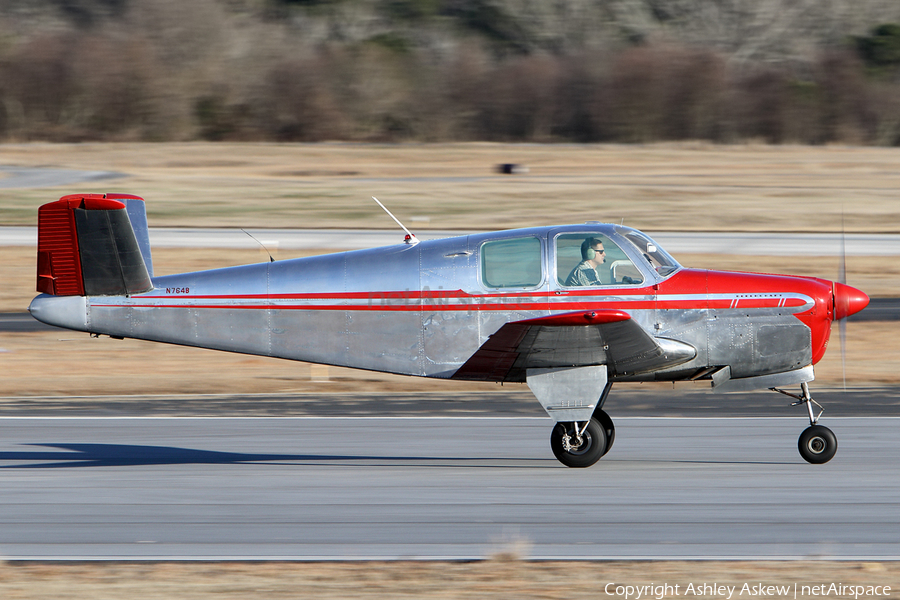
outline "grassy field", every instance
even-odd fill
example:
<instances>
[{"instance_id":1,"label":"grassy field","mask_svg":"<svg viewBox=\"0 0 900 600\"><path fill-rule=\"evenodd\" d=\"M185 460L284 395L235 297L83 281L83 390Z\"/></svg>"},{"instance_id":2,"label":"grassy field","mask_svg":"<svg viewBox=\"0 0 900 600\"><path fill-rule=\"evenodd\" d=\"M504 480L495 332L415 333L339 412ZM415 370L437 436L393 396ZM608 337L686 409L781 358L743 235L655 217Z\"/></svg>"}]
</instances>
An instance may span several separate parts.
<instances>
[{"instance_id":1,"label":"grassy field","mask_svg":"<svg viewBox=\"0 0 900 600\"><path fill-rule=\"evenodd\" d=\"M619 586L671 585L669 594L641 596L641 600L696 599L685 592L688 585L716 584L735 587L732 600L746 599L752 586L789 586L791 594L766 596L775 600L794 600L793 585L798 584L797 598L810 599L820 597L802 593L804 585L891 586L890 598L900 586L900 563L822 562L815 561L775 562L713 561L687 562L533 562L518 559L514 552L498 548L497 554L482 561L463 562L255 563L166 563L130 564L114 563L53 565L29 563L0 565L0 597L19 600L117 600L136 597L142 600L257 599L307 598L328 600L349 598L372 600L418 599L525 600L625 599L624 595L609 595ZM728 598L727 593L697 596L711 600ZM847 594L831 594L828 598L854 598ZM744 583L751 587L740 596Z\"/></svg>"},{"instance_id":2,"label":"grassy field","mask_svg":"<svg viewBox=\"0 0 900 600\"><path fill-rule=\"evenodd\" d=\"M650 230L762 231L841 231L842 213L847 231L900 232L900 149L882 148L684 144L634 145L512 145L479 143L450 145L272 144L185 143L181 144L10 144L0 146L0 164L109 171L125 174L122 178L54 189L0 189L0 224L34 224L37 206L67 193L117 191L137 194L147 199L150 224L156 226L313 227L392 227L392 223L369 198L376 195L413 228L488 229L605 220ZM523 175L501 175L495 171L499 163L517 163L529 168Z\"/></svg>"}]
</instances>

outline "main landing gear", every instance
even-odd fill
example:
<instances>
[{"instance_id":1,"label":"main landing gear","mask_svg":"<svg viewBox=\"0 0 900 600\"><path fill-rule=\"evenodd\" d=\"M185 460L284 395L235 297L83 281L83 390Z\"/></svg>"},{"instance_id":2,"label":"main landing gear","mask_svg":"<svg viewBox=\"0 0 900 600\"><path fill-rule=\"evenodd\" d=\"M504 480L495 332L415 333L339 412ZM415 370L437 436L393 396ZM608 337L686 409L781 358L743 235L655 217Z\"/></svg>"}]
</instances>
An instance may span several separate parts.
<instances>
[{"instance_id":1,"label":"main landing gear","mask_svg":"<svg viewBox=\"0 0 900 600\"><path fill-rule=\"evenodd\" d=\"M613 421L602 408L611 387L608 383L589 421L585 422L558 422L551 431L550 444L554 455L563 465L574 468L581 468L588 467L594 464L611 449L615 438L615 427Z\"/></svg>"},{"instance_id":2,"label":"main landing gear","mask_svg":"<svg viewBox=\"0 0 900 600\"><path fill-rule=\"evenodd\" d=\"M550 439L551 449L558 460L566 466L574 468L582 468L591 466L601 458L606 450L606 435L604 430L593 416L588 422L558 422L552 430Z\"/></svg>"},{"instance_id":3,"label":"main landing gear","mask_svg":"<svg viewBox=\"0 0 900 600\"><path fill-rule=\"evenodd\" d=\"M824 464L833 458L837 450L837 438L829 428L816 424L825 409L811 397L807 382L802 382L801 387L802 394L800 396L775 388L770 388L773 390L796 399L792 406L796 406L805 403L808 410L810 426L802 432L798 441L798 448L801 455L806 461L812 464ZM820 409L818 414L814 414L813 403Z\"/></svg>"},{"instance_id":4,"label":"main landing gear","mask_svg":"<svg viewBox=\"0 0 900 600\"><path fill-rule=\"evenodd\" d=\"M615 437L615 427L609 415L604 410L597 408L589 422L558 422L552 430L550 440L551 448L556 458L563 464L569 467L578 468L588 467L594 464L609 451L613 444Z\"/></svg>"}]
</instances>

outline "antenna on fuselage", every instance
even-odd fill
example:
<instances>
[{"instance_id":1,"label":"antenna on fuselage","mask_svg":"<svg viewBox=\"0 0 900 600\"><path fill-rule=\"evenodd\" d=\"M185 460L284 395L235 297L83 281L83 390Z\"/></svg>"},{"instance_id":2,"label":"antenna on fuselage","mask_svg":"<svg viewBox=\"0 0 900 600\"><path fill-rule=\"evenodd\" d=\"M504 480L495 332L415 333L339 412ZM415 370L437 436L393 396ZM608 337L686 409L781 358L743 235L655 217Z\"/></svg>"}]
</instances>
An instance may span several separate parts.
<instances>
[{"instance_id":1,"label":"antenna on fuselage","mask_svg":"<svg viewBox=\"0 0 900 600\"><path fill-rule=\"evenodd\" d=\"M413 234L390 212L376 197L372 196L372 198L394 221L405 231L406 235L404 242L407 244L414 245L420 242L419 241L414 234Z\"/></svg>"},{"instance_id":2,"label":"antenna on fuselage","mask_svg":"<svg viewBox=\"0 0 900 600\"><path fill-rule=\"evenodd\" d=\"M270 262L274 262L274 259L269 251L264 244L248 232L242 228L241 227L241 231L248 235L252 239L257 242L268 255L270 259Z\"/></svg>"}]
</instances>

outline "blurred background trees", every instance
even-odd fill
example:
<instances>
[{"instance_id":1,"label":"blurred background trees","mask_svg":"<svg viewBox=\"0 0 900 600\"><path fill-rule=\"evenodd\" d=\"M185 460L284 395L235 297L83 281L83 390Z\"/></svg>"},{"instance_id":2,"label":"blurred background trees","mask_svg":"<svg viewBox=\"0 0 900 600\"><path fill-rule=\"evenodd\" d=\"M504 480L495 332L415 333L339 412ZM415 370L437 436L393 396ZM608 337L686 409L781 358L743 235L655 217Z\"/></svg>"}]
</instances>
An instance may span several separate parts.
<instances>
[{"instance_id":1,"label":"blurred background trees","mask_svg":"<svg viewBox=\"0 0 900 600\"><path fill-rule=\"evenodd\" d=\"M556 142L641 142L696 139L725 142L900 144L900 4L895 0L427 0L4 0L0 5L0 140L280 140L450 141L469 140Z\"/></svg>"}]
</instances>

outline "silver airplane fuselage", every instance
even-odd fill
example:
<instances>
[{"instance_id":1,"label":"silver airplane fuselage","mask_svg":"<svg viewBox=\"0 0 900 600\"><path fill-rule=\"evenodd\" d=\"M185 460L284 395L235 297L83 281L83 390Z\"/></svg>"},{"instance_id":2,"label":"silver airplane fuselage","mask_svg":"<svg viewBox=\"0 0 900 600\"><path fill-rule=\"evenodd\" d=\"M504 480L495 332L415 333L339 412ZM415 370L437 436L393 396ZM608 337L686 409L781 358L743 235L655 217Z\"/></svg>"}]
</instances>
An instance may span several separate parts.
<instances>
[{"instance_id":1,"label":"silver airplane fuselage","mask_svg":"<svg viewBox=\"0 0 900 600\"><path fill-rule=\"evenodd\" d=\"M558 314L612 307L624 311L653 337L678 340L695 348L696 357L671 368L640 373L613 373L613 378L632 380L678 380L715 365L730 365L733 378L796 370L812 363L811 329L793 315L814 308L814 298L787 288L789 278L755 275L771 285L766 298L752 299L742 290L716 296L711 309L706 271L690 271L691 287L676 294L660 294L667 280L689 274L681 267L663 277L617 231L634 231L609 224L536 228L467 236L190 273L153 277L153 290L138 295L86 297L68 325L94 333L416 376L450 378L504 324ZM552 275L557 269L553 240L561 234L600 235L618 243L644 277L640 284L614 284L587 290L565 287ZM532 238L540 242L541 274L537 285L488 287L483 278L480 250L486 242ZM54 297L36 298L31 311L40 319L43 303L56 301ZM760 344L777 334L778 342L759 355ZM536 355L525 368L549 362ZM522 381L517 369L501 379ZM789 307L770 300L776 297L795 301ZM575 365L585 362L573 357L565 363Z\"/></svg>"}]
</instances>

